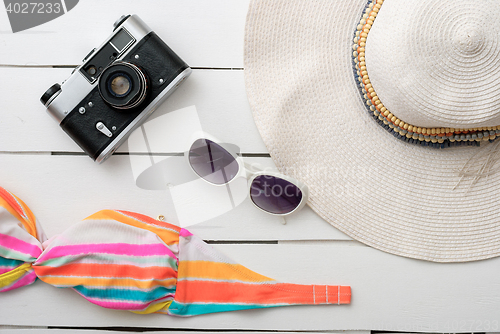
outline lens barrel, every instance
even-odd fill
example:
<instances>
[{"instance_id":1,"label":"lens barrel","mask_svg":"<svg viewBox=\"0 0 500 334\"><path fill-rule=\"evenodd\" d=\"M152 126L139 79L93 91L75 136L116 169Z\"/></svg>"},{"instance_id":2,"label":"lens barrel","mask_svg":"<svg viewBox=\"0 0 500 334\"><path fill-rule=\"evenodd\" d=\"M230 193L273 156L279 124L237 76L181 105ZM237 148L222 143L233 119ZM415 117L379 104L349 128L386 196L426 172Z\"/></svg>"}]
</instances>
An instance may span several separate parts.
<instances>
[{"instance_id":1,"label":"lens barrel","mask_svg":"<svg viewBox=\"0 0 500 334\"><path fill-rule=\"evenodd\" d=\"M116 62L109 66L103 71L99 80L98 88L101 96L105 102L114 108L120 110L125 110L132 109L140 105L146 98L148 90L148 81L146 76L140 68L133 64L119 61L121 62Z\"/></svg>"}]
</instances>

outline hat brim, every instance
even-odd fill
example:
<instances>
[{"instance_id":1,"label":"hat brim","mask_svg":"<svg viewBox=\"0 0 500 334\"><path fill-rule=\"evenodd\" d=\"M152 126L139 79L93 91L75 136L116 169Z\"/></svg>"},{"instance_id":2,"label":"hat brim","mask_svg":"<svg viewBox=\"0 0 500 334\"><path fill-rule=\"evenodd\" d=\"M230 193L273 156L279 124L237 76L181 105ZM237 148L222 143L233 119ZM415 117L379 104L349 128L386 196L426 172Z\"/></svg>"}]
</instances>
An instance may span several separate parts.
<instances>
[{"instance_id":1,"label":"hat brim","mask_svg":"<svg viewBox=\"0 0 500 334\"><path fill-rule=\"evenodd\" d=\"M334 1L310 0L255 0L250 3L245 32L245 77L247 93L256 123L274 161L281 171L306 183L310 190L309 206L332 225L353 238L380 250L407 257L439 262L461 262L485 259L500 255L500 172L477 179L461 176L460 171L482 147L458 147L441 150L407 143L397 139L375 122L367 112L357 88L352 69L352 44L353 36L367 2L366 0Z\"/></svg>"}]
</instances>

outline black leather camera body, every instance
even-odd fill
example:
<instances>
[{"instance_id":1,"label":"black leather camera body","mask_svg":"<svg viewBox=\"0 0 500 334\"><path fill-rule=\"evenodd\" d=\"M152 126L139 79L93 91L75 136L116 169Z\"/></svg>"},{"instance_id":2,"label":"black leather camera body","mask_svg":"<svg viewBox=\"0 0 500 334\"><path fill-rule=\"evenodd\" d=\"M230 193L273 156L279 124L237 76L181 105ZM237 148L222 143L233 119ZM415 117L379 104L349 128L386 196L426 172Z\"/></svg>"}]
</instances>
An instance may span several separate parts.
<instances>
[{"instance_id":1,"label":"black leather camera body","mask_svg":"<svg viewBox=\"0 0 500 334\"><path fill-rule=\"evenodd\" d=\"M156 109L191 73L191 68L136 15L122 16L114 25L114 32L104 44L87 55L82 63L62 85L54 84L41 98L41 102L69 136L94 160L99 163L105 160L126 140L133 130L140 126Z\"/></svg>"}]
</instances>

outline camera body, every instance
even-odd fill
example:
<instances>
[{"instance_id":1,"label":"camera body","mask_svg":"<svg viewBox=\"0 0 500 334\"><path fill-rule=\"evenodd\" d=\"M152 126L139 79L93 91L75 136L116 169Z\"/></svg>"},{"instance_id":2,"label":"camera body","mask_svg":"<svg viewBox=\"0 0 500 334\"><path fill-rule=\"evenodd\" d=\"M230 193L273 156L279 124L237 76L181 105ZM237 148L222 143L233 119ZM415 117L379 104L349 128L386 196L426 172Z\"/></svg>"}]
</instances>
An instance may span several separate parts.
<instances>
[{"instance_id":1,"label":"camera body","mask_svg":"<svg viewBox=\"0 0 500 334\"><path fill-rule=\"evenodd\" d=\"M99 163L105 160L126 140L133 130L140 126L156 109L191 73L190 67L165 44L137 15L120 17L114 24L114 32L100 47L93 50L85 57L82 64L75 69L69 78L60 85L55 83L41 98L41 102L66 133L94 160Z\"/></svg>"}]
</instances>

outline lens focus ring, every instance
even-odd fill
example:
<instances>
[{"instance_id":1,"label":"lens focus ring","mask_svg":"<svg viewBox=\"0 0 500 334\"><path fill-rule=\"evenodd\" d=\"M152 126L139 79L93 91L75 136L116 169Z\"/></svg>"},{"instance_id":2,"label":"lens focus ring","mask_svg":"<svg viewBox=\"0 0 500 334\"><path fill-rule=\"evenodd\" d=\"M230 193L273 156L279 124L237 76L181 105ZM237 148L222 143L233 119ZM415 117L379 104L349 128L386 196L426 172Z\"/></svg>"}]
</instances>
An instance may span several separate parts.
<instances>
[{"instance_id":1,"label":"lens focus ring","mask_svg":"<svg viewBox=\"0 0 500 334\"><path fill-rule=\"evenodd\" d=\"M136 65L122 61L116 62L104 70L99 80L99 91L103 100L114 108L120 110L132 109L140 105L146 98L148 90L148 81L146 75Z\"/></svg>"}]
</instances>

